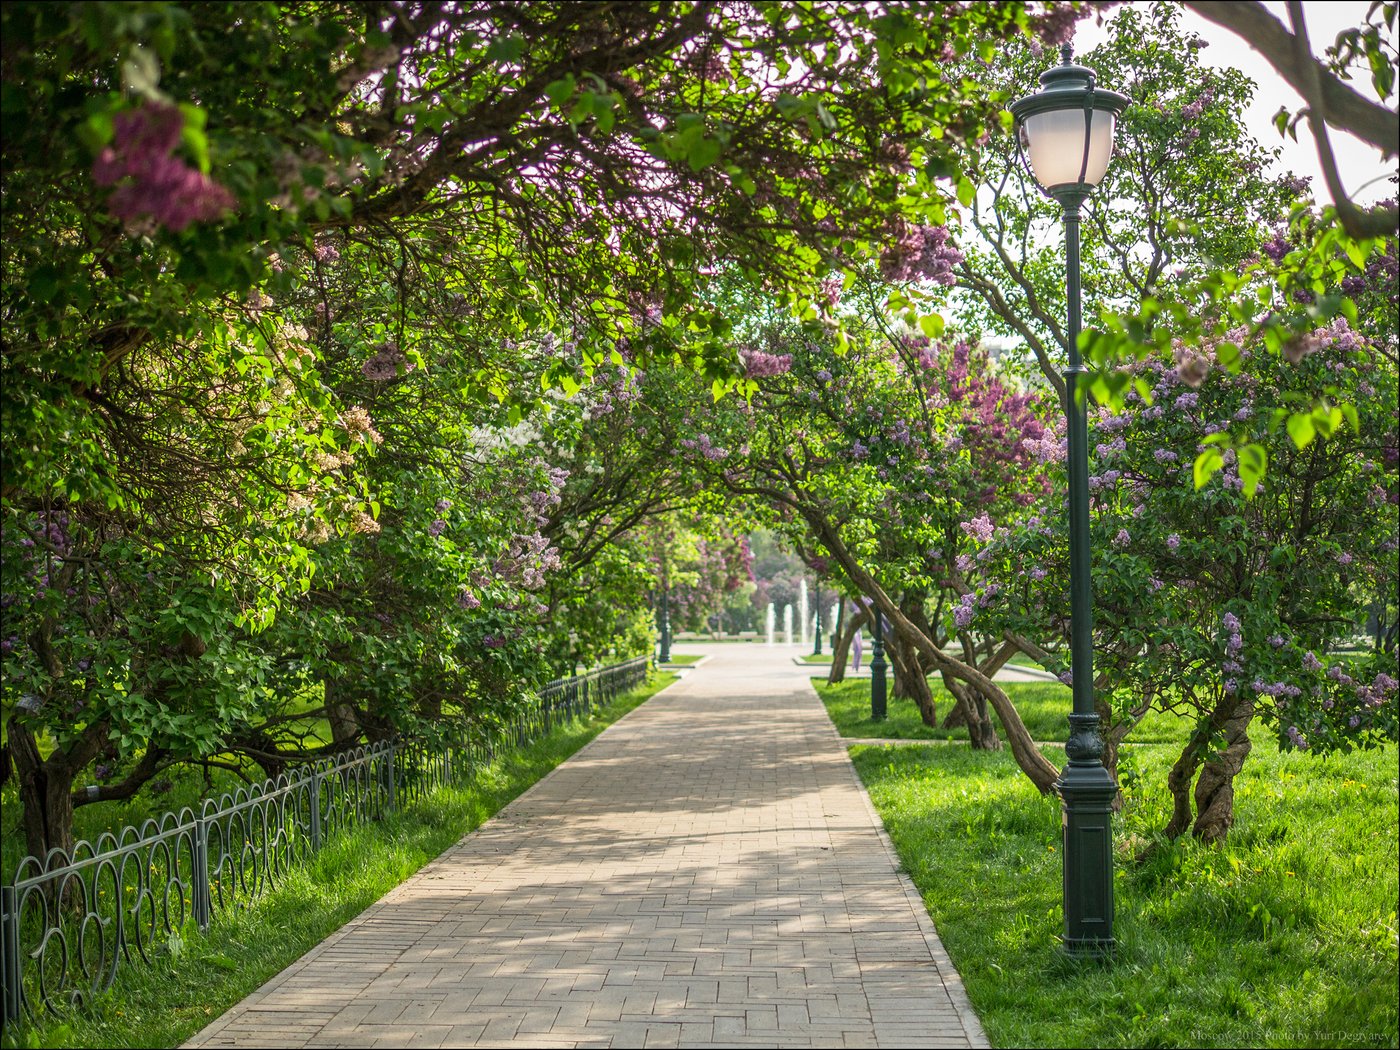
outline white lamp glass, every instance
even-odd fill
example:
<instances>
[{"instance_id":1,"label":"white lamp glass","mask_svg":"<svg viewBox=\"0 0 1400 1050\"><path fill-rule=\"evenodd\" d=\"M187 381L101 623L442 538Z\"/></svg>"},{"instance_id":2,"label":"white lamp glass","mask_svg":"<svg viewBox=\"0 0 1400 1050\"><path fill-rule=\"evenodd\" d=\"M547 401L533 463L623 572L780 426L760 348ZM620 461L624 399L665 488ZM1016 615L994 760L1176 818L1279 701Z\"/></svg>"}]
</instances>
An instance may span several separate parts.
<instances>
[{"instance_id":1,"label":"white lamp glass","mask_svg":"<svg viewBox=\"0 0 1400 1050\"><path fill-rule=\"evenodd\" d=\"M1080 172L1084 164L1085 113L1081 108L1044 111L1024 118L1026 150L1031 168L1040 184L1047 188L1082 182L1095 187L1104 176L1112 153L1116 116L1108 110L1092 110L1089 132L1090 140L1087 168L1081 181Z\"/></svg>"}]
</instances>

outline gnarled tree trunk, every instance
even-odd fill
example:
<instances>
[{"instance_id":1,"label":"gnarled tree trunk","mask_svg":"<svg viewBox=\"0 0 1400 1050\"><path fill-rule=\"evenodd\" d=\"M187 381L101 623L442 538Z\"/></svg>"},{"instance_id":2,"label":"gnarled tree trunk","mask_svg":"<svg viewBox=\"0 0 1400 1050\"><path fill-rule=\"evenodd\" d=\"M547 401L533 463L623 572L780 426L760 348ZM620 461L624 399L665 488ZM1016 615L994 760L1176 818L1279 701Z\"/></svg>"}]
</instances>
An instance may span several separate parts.
<instances>
[{"instance_id":1,"label":"gnarled tree trunk","mask_svg":"<svg viewBox=\"0 0 1400 1050\"><path fill-rule=\"evenodd\" d=\"M1196 837L1207 843L1218 843L1224 840L1234 820L1233 805L1233 780L1240 771L1252 745L1247 731L1254 714L1252 700L1242 699L1223 726L1227 745L1224 751L1205 760L1198 776L1194 793L1197 816L1192 830Z\"/></svg>"},{"instance_id":2,"label":"gnarled tree trunk","mask_svg":"<svg viewBox=\"0 0 1400 1050\"><path fill-rule=\"evenodd\" d=\"M917 659L917 651L911 646L900 644L887 647L895 673L896 687L893 694L895 698L911 700L918 709L923 723L932 728L937 728L937 711L935 699Z\"/></svg>"},{"instance_id":3,"label":"gnarled tree trunk","mask_svg":"<svg viewBox=\"0 0 1400 1050\"><path fill-rule=\"evenodd\" d=\"M933 638L920 633L887 594L876 579L861 565L841 539L838 529L815 510L800 508L804 518L857 587L870 598L896 628L906 632L912 642L937 669L947 671L961 681L977 686L997 713L1017 764L1041 793L1053 793L1060 774L1058 768L1039 751L1009 697L979 670L944 654Z\"/></svg>"},{"instance_id":4,"label":"gnarled tree trunk","mask_svg":"<svg viewBox=\"0 0 1400 1050\"><path fill-rule=\"evenodd\" d=\"M1233 821L1233 782L1251 748L1247 730L1254 715L1253 702L1246 698L1224 694L1212 712L1210 719L1194 731L1168 776L1168 785L1173 801L1173 812L1164 831L1169 838L1177 838L1189 829L1204 842L1217 843L1224 840ZM1218 733L1225 735L1226 747L1219 755L1209 755L1210 740ZM1196 815L1193 823L1191 784L1194 778L1196 782L1194 796Z\"/></svg>"}]
</instances>

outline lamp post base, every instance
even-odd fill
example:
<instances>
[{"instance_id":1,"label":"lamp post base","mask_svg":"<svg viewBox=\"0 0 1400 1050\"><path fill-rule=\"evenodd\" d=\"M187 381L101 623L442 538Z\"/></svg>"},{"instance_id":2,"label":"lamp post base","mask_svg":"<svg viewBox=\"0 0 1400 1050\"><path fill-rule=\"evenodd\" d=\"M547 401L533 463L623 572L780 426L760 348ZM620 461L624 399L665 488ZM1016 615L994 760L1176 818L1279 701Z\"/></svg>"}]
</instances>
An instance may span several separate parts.
<instances>
[{"instance_id":1,"label":"lamp post base","mask_svg":"<svg viewBox=\"0 0 1400 1050\"><path fill-rule=\"evenodd\" d=\"M1064 948L1075 957L1111 955L1116 942L1113 936L1114 900L1113 873L1112 806L1118 787L1100 759L1102 744L1097 732L1097 716L1090 716L1094 723L1091 740L1099 745L1096 750L1084 736L1076 737L1085 728L1073 724L1083 716L1071 715L1074 732L1067 752L1080 755L1070 758L1056 786L1063 801L1063 846ZM1076 748L1077 743L1088 747Z\"/></svg>"}]
</instances>

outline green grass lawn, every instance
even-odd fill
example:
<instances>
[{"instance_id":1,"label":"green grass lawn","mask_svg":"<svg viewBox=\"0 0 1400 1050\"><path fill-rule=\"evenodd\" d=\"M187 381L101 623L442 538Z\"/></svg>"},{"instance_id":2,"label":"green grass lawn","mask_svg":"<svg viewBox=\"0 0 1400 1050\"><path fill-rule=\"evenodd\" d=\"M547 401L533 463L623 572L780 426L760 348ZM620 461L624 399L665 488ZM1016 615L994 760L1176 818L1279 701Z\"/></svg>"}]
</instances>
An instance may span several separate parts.
<instances>
[{"instance_id":1,"label":"green grass lawn","mask_svg":"<svg viewBox=\"0 0 1400 1050\"><path fill-rule=\"evenodd\" d=\"M1118 862L1115 884L1118 953L1112 966L1070 962L1057 946L1062 927L1059 801L1037 795L1009 755L954 748L853 746L852 756L907 870L918 887L994 1045L1024 1047L1395 1046L1397 1041L1397 749L1320 759L1297 752L1282 755L1262 731L1237 784L1237 822L1225 847L1154 840L1170 808L1164 785L1174 748L1143 746L1124 758L1133 771L1124 812L1115 822ZM1145 864L1134 859L1153 841L1157 847Z\"/></svg>"},{"instance_id":2,"label":"green grass lawn","mask_svg":"<svg viewBox=\"0 0 1400 1050\"><path fill-rule=\"evenodd\" d=\"M545 738L482 769L469 787L442 791L382 821L363 825L331 839L306 867L292 872L276 891L242 911L218 918L205 935L190 930L176 958L167 956L151 966L124 967L113 989L86 1011L25 1031L22 1045L84 1047L165 1047L178 1045L469 833L619 718L676 679L673 674L652 673L646 685L620 697L588 720L561 727Z\"/></svg>"},{"instance_id":3,"label":"green grass lawn","mask_svg":"<svg viewBox=\"0 0 1400 1050\"><path fill-rule=\"evenodd\" d=\"M678 654L673 652L670 656L669 664L662 666L684 666L693 665L703 658L703 654Z\"/></svg>"},{"instance_id":4,"label":"green grass lawn","mask_svg":"<svg viewBox=\"0 0 1400 1050\"><path fill-rule=\"evenodd\" d=\"M868 679L853 679L828 687L821 678L812 681L842 737L906 739L966 739L966 730L933 729L923 724L913 701L888 699L886 719L878 723L870 718L870 683ZM1071 704L1071 690L1057 682L1000 683L1016 706L1034 740L1050 742L1062 741L1069 735L1067 718ZM1127 739L1140 743L1161 743L1179 739L1188 729L1187 723L1172 714L1154 711L1149 713L1134 729ZM932 682L940 720L951 710L953 699L940 682Z\"/></svg>"},{"instance_id":5,"label":"green grass lawn","mask_svg":"<svg viewBox=\"0 0 1400 1050\"><path fill-rule=\"evenodd\" d=\"M830 665L833 661L832 655L827 652L817 655L811 654L807 654L800 658L806 663L824 665Z\"/></svg>"}]
</instances>

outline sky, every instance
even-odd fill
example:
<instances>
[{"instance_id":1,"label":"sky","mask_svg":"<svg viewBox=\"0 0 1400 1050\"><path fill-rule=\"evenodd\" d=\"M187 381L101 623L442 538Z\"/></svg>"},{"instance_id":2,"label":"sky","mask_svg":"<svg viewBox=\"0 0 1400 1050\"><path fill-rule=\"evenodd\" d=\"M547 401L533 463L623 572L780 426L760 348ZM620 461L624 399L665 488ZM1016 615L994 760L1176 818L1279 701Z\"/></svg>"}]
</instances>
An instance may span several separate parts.
<instances>
[{"instance_id":1,"label":"sky","mask_svg":"<svg viewBox=\"0 0 1400 1050\"><path fill-rule=\"evenodd\" d=\"M1272 119L1282 105L1294 113L1304 102L1261 55L1229 31L1186 10L1182 27L1195 32L1211 45L1201 52L1203 62L1218 67L1234 67L1249 76L1259 87L1246 114L1246 124L1257 141L1266 147L1280 146L1282 168L1313 179L1312 190L1319 203L1329 199L1317 157L1316 148L1305 119L1298 127L1298 142L1279 134ZM1359 203L1372 203L1395 195L1395 187L1386 177L1397 172L1396 157L1384 162L1378 150L1349 135L1331 129L1330 137L1343 184ZM1310 41L1319 57L1340 30L1362 24L1370 4L1369 0L1304 0ZM1075 40L1076 50L1087 50L1106 39L1106 30L1090 19L1080 23ZM1351 85L1370 99L1377 99L1368 76L1357 75ZM1279 0L1265 0L1265 6L1288 26L1284 4Z\"/></svg>"}]
</instances>

